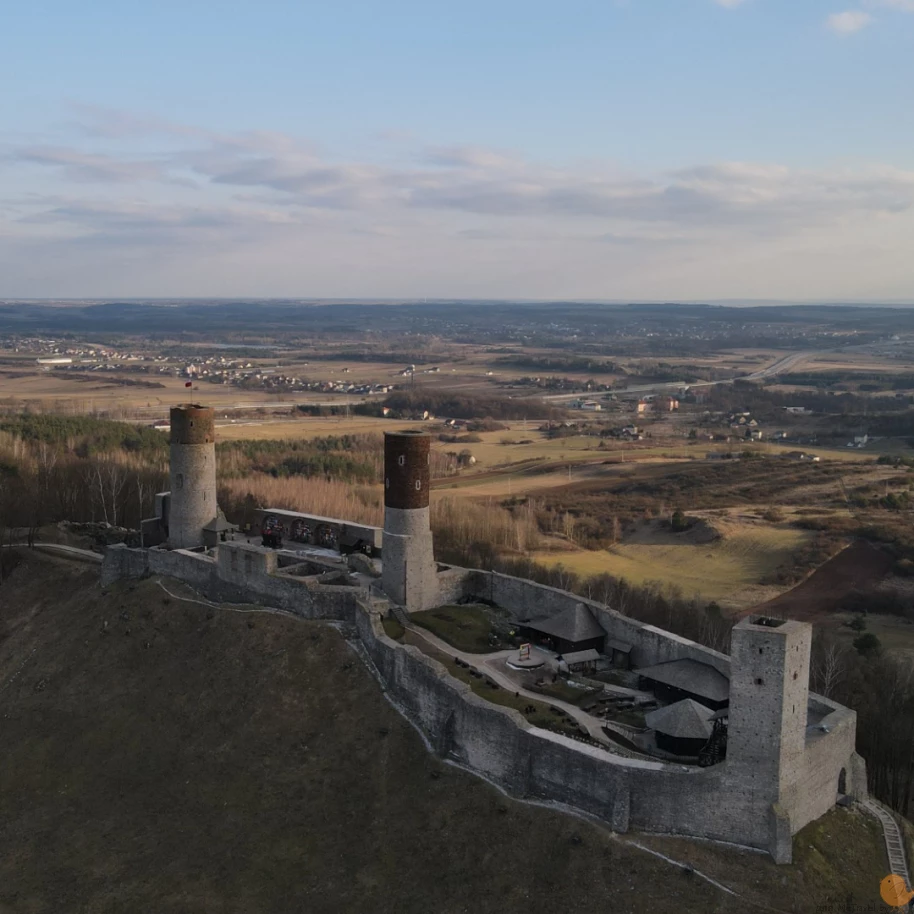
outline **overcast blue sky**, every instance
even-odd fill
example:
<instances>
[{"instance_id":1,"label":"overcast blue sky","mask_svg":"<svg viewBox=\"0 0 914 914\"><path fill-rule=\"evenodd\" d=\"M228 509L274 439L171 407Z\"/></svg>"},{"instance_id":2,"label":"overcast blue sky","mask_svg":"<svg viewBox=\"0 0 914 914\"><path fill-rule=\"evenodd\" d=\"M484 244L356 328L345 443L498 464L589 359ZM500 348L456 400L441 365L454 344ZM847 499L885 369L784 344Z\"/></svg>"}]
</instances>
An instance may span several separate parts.
<instances>
[{"instance_id":1,"label":"overcast blue sky","mask_svg":"<svg viewBox=\"0 0 914 914\"><path fill-rule=\"evenodd\" d=\"M617 298L914 298L914 0L628 0L624 2L349 2L33 2L5 7L0 35L0 297L222 295L379 297L490 296Z\"/></svg>"}]
</instances>

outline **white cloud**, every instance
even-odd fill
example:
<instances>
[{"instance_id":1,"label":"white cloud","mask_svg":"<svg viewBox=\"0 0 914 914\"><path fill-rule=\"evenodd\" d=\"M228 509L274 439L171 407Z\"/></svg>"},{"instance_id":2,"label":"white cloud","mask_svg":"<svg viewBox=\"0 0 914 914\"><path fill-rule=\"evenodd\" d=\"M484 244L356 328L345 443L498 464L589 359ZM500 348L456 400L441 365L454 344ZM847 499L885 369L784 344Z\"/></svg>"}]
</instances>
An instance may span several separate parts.
<instances>
[{"instance_id":1,"label":"white cloud","mask_svg":"<svg viewBox=\"0 0 914 914\"><path fill-rule=\"evenodd\" d=\"M426 147L411 142L392 165L389 155L340 161L300 137L254 131L227 134L116 113L90 114L72 145L42 143L1 148L0 265L5 294L58 294L70 284L71 294L176 294L467 295L692 297L783 294L837 295L855 263L854 286L896 290L914 285L914 172L875 164L850 168L792 168L775 163L705 162L666 172L625 173L612 163L560 166L533 162L514 152L462 145ZM604 287L624 276L628 285Z\"/></svg>"},{"instance_id":2,"label":"white cloud","mask_svg":"<svg viewBox=\"0 0 914 914\"><path fill-rule=\"evenodd\" d=\"M159 161L121 159L106 155L85 153L75 149L57 146L32 146L18 148L1 158L8 162L60 168L69 181L84 183L131 183L139 181L174 181L178 179L169 176L165 164Z\"/></svg>"},{"instance_id":3,"label":"white cloud","mask_svg":"<svg viewBox=\"0 0 914 914\"><path fill-rule=\"evenodd\" d=\"M703 231L741 226L750 231L788 230L862 212L891 213L914 208L914 172L877 167L853 170L798 170L776 165L737 162L701 164L673 172L648 175L623 174L598 165L572 169L533 164L519 156L477 147L435 147L417 150L411 167L397 168L368 161L340 162L316 154L310 145L285 135L246 132L230 135L200 133L201 143L166 154L131 159L111 152L89 154L62 146L16 148L3 157L8 164L46 167L73 185L84 183L107 186L191 183L193 191L170 190L169 206L187 205L180 196L192 192L200 217L209 225L216 207L225 206L225 192L233 188L233 220L244 219L245 208L263 207L371 215L373 219L426 211L505 219L613 220L633 224L663 224L672 227L701 227ZM153 203L125 210L120 216L135 229L145 219L159 226ZM48 209L48 221L56 215L77 222L82 211L72 206ZM97 221L87 218L86 229L92 230Z\"/></svg>"},{"instance_id":4,"label":"white cloud","mask_svg":"<svg viewBox=\"0 0 914 914\"><path fill-rule=\"evenodd\" d=\"M836 32L842 34L852 34L864 28L871 23L872 19L871 15L861 10L852 10L834 14L828 17L826 21L827 27Z\"/></svg>"},{"instance_id":5,"label":"white cloud","mask_svg":"<svg viewBox=\"0 0 914 914\"><path fill-rule=\"evenodd\" d=\"M735 8L743 4L746 0L713 0L718 5L727 8Z\"/></svg>"}]
</instances>

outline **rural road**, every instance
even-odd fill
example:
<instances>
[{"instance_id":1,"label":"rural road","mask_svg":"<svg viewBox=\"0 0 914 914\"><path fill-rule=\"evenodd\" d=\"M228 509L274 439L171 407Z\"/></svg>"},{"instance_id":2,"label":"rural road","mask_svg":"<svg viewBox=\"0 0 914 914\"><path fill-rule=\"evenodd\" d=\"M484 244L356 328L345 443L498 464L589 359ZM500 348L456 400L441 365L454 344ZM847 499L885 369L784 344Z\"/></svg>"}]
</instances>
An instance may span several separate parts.
<instances>
[{"instance_id":1,"label":"rural road","mask_svg":"<svg viewBox=\"0 0 914 914\"><path fill-rule=\"evenodd\" d=\"M647 393L664 390L677 389L684 387L695 388L707 387L733 383L738 380L761 380L788 372L816 353L812 351L801 351L788 354L766 367L752 373L718 381L701 381L691 382L681 381L650 384L632 386L611 391L615 395L635 393ZM581 398L581 392L576 393L548 395L541 399L554 402L568 401Z\"/></svg>"}]
</instances>

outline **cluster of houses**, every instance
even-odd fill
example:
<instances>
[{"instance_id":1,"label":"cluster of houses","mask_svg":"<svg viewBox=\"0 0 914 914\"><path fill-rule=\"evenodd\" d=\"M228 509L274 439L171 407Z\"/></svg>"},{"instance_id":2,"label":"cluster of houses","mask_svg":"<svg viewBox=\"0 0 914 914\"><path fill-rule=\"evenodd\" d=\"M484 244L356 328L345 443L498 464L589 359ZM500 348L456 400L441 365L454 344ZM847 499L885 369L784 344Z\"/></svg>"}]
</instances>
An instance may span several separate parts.
<instances>
[{"instance_id":1,"label":"cluster of houses","mask_svg":"<svg viewBox=\"0 0 914 914\"><path fill-rule=\"evenodd\" d=\"M730 429L745 437L747 439L761 441L765 435L759 425L759 421L752 417L749 410L731 412L726 416L725 422Z\"/></svg>"},{"instance_id":2,"label":"cluster of houses","mask_svg":"<svg viewBox=\"0 0 914 914\"><path fill-rule=\"evenodd\" d=\"M416 373L427 374L435 374L440 373L440 367L434 366L423 369L417 369L415 363L407 366L397 374L402 377L413 377Z\"/></svg>"},{"instance_id":3,"label":"cluster of houses","mask_svg":"<svg viewBox=\"0 0 914 914\"><path fill-rule=\"evenodd\" d=\"M16 338L0 339L0 348L10 349L14 352L29 352L38 354L38 363L66 359L72 362L78 360L138 361L143 357L130 353L119 353L109 348L89 345L67 344L52 339L28 338Z\"/></svg>"},{"instance_id":4,"label":"cluster of houses","mask_svg":"<svg viewBox=\"0 0 914 914\"><path fill-rule=\"evenodd\" d=\"M625 426L610 429L608 432L608 437L618 438L623 440L642 441L644 437L643 429L633 423Z\"/></svg>"},{"instance_id":5,"label":"cluster of houses","mask_svg":"<svg viewBox=\"0 0 914 914\"><path fill-rule=\"evenodd\" d=\"M61 368L65 369L74 368L91 371L112 370L124 367L125 363L136 363L152 359L133 353L120 353L110 349L101 347L70 345L72 346L59 345L51 341L31 340L33 341L21 341L14 347L14 351L36 351L42 354L36 358L36 364L46 369Z\"/></svg>"},{"instance_id":6,"label":"cluster of houses","mask_svg":"<svg viewBox=\"0 0 914 914\"><path fill-rule=\"evenodd\" d=\"M381 410L381 414L384 418L388 418L415 421L432 421L436 417L426 409L409 412L405 412L400 410L395 410L387 406L383 406ZM455 420L448 420L445 424L452 428L459 428Z\"/></svg>"},{"instance_id":7,"label":"cluster of houses","mask_svg":"<svg viewBox=\"0 0 914 914\"><path fill-rule=\"evenodd\" d=\"M671 413L680 409L680 402L676 397L664 395L647 395L636 402L634 406L634 411L639 415L645 415L651 411L659 415Z\"/></svg>"},{"instance_id":8,"label":"cluster of houses","mask_svg":"<svg viewBox=\"0 0 914 914\"><path fill-rule=\"evenodd\" d=\"M393 385L360 383L356 384L346 380L310 380L293 375L284 374L269 369L257 368L250 362L236 362L222 358L212 358L200 363L192 363L179 370L179 375L194 380L203 380L211 383L269 390L298 391L309 391L319 393L338 393L359 396L385 395L393 389ZM165 368L162 373L170 373L171 369ZM349 373L349 369L344 368L341 373Z\"/></svg>"},{"instance_id":9,"label":"cluster of houses","mask_svg":"<svg viewBox=\"0 0 914 914\"><path fill-rule=\"evenodd\" d=\"M569 408L595 412L602 411L603 407L599 401L593 400L574 400L569 402Z\"/></svg>"}]
</instances>

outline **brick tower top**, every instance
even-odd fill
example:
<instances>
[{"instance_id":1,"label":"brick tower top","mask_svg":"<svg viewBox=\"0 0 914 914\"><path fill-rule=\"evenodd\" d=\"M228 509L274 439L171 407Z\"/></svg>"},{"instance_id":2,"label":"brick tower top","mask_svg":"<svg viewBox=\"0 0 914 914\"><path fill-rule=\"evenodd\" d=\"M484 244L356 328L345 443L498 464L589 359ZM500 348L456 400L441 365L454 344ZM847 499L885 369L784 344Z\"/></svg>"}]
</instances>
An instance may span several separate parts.
<instances>
[{"instance_id":1,"label":"brick tower top","mask_svg":"<svg viewBox=\"0 0 914 914\"><path fill-rule=\"evenodd\" d=\"M183 404L170 409L171 443L191 445L198 444L209 444L215 441L214 413L212 408L196 404Z\"/></svg>"},{"instance_id":2,"label":"brick tower top","mask_svg":"<svg viewBox=\"0 0 914 914\"><path fill-rule=\"evenodd\" d=\"M423 509L429 507L430 471L430 437L427 433L416 430L385 432L384 474L385 480L385 507L397 509Z\"/></svg>"}]
</instances>

